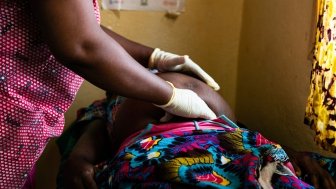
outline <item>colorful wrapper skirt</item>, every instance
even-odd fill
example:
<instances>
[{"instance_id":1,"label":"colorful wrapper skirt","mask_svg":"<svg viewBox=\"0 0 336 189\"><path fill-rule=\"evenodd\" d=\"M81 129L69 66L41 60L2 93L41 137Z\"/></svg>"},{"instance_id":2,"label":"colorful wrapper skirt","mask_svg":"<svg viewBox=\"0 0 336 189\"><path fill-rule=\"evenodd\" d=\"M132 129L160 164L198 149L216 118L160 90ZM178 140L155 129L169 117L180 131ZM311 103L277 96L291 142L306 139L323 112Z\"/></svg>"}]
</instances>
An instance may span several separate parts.
<instances>
[{"instance_id":1,"label":"colorful wrapper skirt","mask_svg":"<svg viewBox=\"0 0 336 189\"><path fill-rule=\"evenodd\" d=\"M168 188L262 188L260 180L267 165L274 165L274 170L271 170L271 185L275 188L313 188L295 176L288 161L288 157L282 148L278 145L266 139L259 133L240 128L224 116L222 116L217 119L210 121L195 121L179 123L170 123L157 125L149 124L144 130L137 133L125 140L116 156L110 160L99 165L99 170L96 176L96 181L100 188Z\"/></svg>"},{"instance_id":2,"label":"colorful wrapper skirt","mask_svg":"<svg viewBox=\"0 0 336 189\"><path fill-rule=\"evenodd\" d=\"M286 167L290 167L285 153L280 146L266 139L258 133L239 127L222 115L219 119L211 121L204 121L156 125L150 124L142 131L126 139L116 156L98 166L100 170L95 177L100 188L184 188L261 188L258 178L263 167L270 163L277 162L277 173L273 174L271 182L274 188L313 188L296 178ZM105 99L95 102L90 106L79 111L78 118L61 136L57 141L62 158L57 179L57 189L63 189L63 170L64 164L80 136L84 132L86 123L96 119L102 119L113 125L113 117L123 99L118 98L114 100ZM335 159L321 156L315 153L307 152L314 159L336 179L336 163Z\"/></svg>"}]
</instances>

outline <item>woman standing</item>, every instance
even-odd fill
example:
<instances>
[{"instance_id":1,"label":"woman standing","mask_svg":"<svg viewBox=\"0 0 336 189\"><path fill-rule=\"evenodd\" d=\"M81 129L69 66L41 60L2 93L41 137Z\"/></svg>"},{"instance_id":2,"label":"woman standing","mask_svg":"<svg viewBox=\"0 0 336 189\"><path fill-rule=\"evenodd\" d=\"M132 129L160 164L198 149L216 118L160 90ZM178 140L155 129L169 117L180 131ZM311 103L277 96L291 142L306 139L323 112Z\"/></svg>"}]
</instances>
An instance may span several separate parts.
<instances>
[{"instance_id":1,"label":"woman standing","mask_svg":"<svg viewBox=\"0 0 336 189\"><path fill-rule=\"evenodd\" d=\"M169 113L187 117L215 118L214 114L203 101L194 93L188 90L176 89L144 68L150 63L151 67L162 71L177 70L194 72L199 75L210 85L217 89L218 85L209 76L187 57L172 54L150 48L130 41L99 25L100 18L98 5L96 0L2 0L0 4L0 99L0 165L0 188L22 188L27 179L31 176L34 165L51 137L59 136L63 129L64 121L64 114L72 102L84 78L102 89L153 103L161 107ZM29 183L25 187L30 188Z\"/></svg>"}]
</instances>

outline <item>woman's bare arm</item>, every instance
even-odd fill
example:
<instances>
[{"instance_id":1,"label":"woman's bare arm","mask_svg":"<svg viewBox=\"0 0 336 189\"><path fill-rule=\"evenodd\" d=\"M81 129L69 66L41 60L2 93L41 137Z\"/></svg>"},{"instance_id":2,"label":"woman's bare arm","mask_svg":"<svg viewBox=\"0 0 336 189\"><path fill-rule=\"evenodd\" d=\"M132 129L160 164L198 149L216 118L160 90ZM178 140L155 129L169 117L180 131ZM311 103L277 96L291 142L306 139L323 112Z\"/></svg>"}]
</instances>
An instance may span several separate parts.
<instances>
[{"instance_id":1,"label":"woman's bare arm","mask_svg":"<svg viewBox=\"0 0 336 189\"><path fill-rule=\"evenodd\" d=\"M101 27L106 33L120 44L132 57L144 67L148 67L149 58L154 50L154 49L130 40L120 35L109 29L104 26L101 26Z\"/></svg>"},{"instance_id":2,"label":"woman's bare arm","mask_svg":"<svg viewBox=\"0 0 336 189\"><path fill-rule=\"evenodd\" d=\"M169 101L172 94L172 89L167 83L153 74L150 73L127 53L122 46L111 37L107 35L97 22L94 13L92 0L32 0L36 16L41 25L42 31L51 50L57 59L63 64L95 85L108 91L112 91L125 96L142 100L158 104L164 104Z\"/></svg>"},{"instance_id":3,"label":"woman's bare arm","mask_svg":"<svg viewBox=\"0 0 336 189\"><path fill-rule=\"evenodd\" d=\"M62 181L66 189L67 188L71 188L80 189L89 188L96 189L97 187L94 180L95 169L94 166L109 157L111 150L109 145L109 139L107 133L106 124L106 120L102 119L97 119L92 121L88 122L81 126L85 128L83 133L77 142L69 156L65 162L62 171L63 179Z\"/></svg>"}]
</instances>

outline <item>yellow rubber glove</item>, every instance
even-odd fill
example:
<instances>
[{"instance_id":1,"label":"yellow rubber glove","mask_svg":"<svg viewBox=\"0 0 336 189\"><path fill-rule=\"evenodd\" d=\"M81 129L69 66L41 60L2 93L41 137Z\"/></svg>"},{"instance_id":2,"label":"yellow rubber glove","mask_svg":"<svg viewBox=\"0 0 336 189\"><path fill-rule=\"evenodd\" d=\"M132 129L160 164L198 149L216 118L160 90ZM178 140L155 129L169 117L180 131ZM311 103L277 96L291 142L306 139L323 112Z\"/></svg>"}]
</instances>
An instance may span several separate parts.
<instances>
[{"instance_id":1,"label":"yellow rubber glove","mask_svg":"<svg viewBox=\"0 0 336 189\"><path fill-rule=\"evenodd\" d=\"M153 52L150 58L149 63L149 68L154 69L156 69L161 72L167 72L171 71L180 72L190 72L195 74L216 91L220 89L220 87L211 76L210 76L198 65L190 59L187 55L183 56L178 55L163 51L159 50L161 49L156 48Z\"/></svg>"},{"instance_id":2,"label":"yellow rubber glove","mask_svg":"<svg viewBox=\"0 0 336 189\"><path fill-rule=\"evenodd\" d=\"M194 92L188 89L183 89L175 88L173 84L169 82L168 82L173 88L173 94L170 100L167 104L163 105L155 105L166 111L166 113L164 117L162 117L160 121L163 122L169 121L172 117L174 115L175 115L188 118L195 118L214 119L217 117L215 114L199 96Z\"/></svg>"}]
</instances>

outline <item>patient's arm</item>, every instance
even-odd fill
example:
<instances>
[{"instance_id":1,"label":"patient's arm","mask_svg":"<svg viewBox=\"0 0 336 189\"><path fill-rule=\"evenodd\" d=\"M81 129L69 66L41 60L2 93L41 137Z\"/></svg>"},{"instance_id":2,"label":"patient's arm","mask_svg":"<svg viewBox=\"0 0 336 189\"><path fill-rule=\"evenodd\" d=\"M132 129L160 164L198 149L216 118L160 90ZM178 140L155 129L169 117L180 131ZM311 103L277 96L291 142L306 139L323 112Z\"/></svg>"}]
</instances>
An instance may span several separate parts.
<instances>
[{"instance_id":1,"label":"patient's arm","mask_svg":"<svg viewBox=\"0 0 336 189\"><path fill-rule=\"evenodd\" d=\"M101 119L97 119L86 123L88 124L82 126L87 128L86 129L77 142L68 158L67 159L64 165L63 176L63 180L59 182L63 182L65 188L78 189L82 189L87 188L96 189L97 187L94 180L94 173L95 175L94 165L106 159L110 155L106 152L112 151L108 149L110 148L107 134L106 129L106 121Z\"/></svg>"},{"instance_id":2,"label":"patient's arm","mask_svg":"<svg viewBox=\"0 0 336 189\"><path fill-rule=\"evenodd\" d=\"M126 138L133 133L142 129L149 123L158 123L160 119L164 114L165 112L161 109L149 103L132 99L127 99L120 107L116 115L116 116L113 128L114 129L110 134L112 141L112 146L117 146ZM199 95L208 105L214 112L218 116L225 115L232 120L235 121L234 115L228 105L219 94L207 85L201 81L197 79L183 74L177 73L162 73L157 75L167 81L169 81L174 84L175 87L189 89L193 91ZM172 121L178 122L187 120L185 119L187 118L175 117ZM156 92L154 91L148 91L151 92Z\"/></svg>"},{"instance_id":3,"label":"patient's arm","mask_svg":"<svg viewBox=\"0 0 336 189\"><path fill-rule=\"evenodd\" d=\"M336 187L336 181L330 174L327 170L323 168L319 162L317 160L313 159L310 152L300 152L286 146L283 146L283 147L288 155L298 177L300 177L306 182L312 185L316 188L331 189L335 189Z\"/></svg>"}]
</instances>

